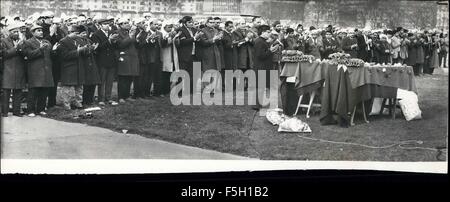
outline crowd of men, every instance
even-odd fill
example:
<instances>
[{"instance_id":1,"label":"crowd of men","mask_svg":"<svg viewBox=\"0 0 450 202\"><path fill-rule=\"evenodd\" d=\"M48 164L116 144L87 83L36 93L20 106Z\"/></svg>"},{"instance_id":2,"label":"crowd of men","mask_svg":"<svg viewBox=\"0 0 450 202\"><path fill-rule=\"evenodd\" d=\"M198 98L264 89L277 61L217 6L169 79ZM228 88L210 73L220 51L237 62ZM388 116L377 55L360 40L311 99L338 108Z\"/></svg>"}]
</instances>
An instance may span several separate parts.
<instances>
[{"instance_id":1,"label":"crowd of men","mask_svg":"<svg viewBox=\"0 0 450 202\"><path fill-rule=\"evenodd\" d=\"M218 17L211 17L200 23L188 15L177 21L163 21L146 14L141 18L132 19L120 18L90 18L82 14L64 19L54 17L53 13L45 12L37 19L25 21L19 17L1 19L1 47L0 51L1 61L2 116L8 116L9 106L12 97L13 115L22 117L21 105L24 89L29 90L26 97L27 107L25 113L29 116L46 115L46 110L56 105L57 92L61 94L63 106L67 110L97 105L115 105L140 99L147 99L155 96L163 97L168 95L173 84L169 80L171 73L182 69L187 71L192 77L194 61L201 62L202 71L213 69L222 72L227 69L244 71L253 70L281 70L282 50L299 50L318 59L327 59L330 54L337 52L344 52L368 62L381 63L401 63L413 66L416 75L432 74L435 67L447 67L448 55L448 34L438 30L408 30L400 27L390 30L339 29L330 25L323 29L312 27L305 29L300 23L295 27L284 26L278 20L269 25L256 16L250 23L242 20L224 22ZM117 81L118 97L115 101L112 96L113 81ZM194 84L191 78L190 83L192 90ZM217 79L219 75L213 75L213 79ZM97 100L94 95L97 89Z\"/></svg>"}]
</instances>

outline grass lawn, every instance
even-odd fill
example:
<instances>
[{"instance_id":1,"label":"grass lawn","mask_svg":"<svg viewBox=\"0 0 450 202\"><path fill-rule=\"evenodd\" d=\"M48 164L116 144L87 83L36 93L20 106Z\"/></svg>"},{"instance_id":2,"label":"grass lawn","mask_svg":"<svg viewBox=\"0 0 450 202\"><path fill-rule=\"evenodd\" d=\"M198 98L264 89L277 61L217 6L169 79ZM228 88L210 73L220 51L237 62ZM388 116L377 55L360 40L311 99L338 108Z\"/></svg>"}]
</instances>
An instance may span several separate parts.
<instances>
[{"instance_id":1,"label":"grass lawn","mask_svg":"<svg viewBox=\"0 0 450 202\"><path fill-rule=\"evenodd\" d=\"M319 121L319 115L315 115L306 120L313 132L308 134L294 133L277 133L277 126L272 126L265 118L260 116L248 106L173 106L168 98L156 98L126 103L118 106L109 106L102 110L94 112L94 117L90 119L74 119L75 111L66 111L60 108L55 108L48 111L49 117L59 120L84 123L119 131L126 129L130 133L137 134L150 138L154 138L176 143L266 160L349 160L372 161L437 161L446 159L446 153L437 157L438 152L430 150L418 149L403 149L397 146L380 149L368 148L359 146L321 142L300 137L303 136L332 141L354 143L381 147L408 140L418 140L423 141L423 145L408 145L432 148L446 148L448 135L447 121L448 111L448 74L439 70L434 76L416 77L416 83L419 95L419 104L422 111L423 119L407 122L399 113L394 121L389 116L369 117L370 123L366 124L361 122L360 117L356 118L356 126L348 128L342 128L336 125L322 126ZM301 120L305 120L305 115L300 115Z\"/></svg>"}]
</instances>

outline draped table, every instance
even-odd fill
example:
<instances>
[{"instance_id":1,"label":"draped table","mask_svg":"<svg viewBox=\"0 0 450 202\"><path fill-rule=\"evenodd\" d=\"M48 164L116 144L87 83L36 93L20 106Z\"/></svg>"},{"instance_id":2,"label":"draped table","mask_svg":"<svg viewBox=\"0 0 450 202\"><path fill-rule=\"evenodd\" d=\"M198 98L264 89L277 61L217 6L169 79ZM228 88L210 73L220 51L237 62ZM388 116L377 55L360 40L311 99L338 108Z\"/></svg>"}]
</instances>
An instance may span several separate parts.
<instances>
[{"instance_id":1,"label":"draped table","mask_svg":"<svg viewBox=\"0 0 450 202\"><path fill-rule=\"evenodd\" d=\"M321 92L321 109L320 120L323 125L334 124L339 124L345 127L349 125L349 115L356 104L365 101L369 101L376 97L385 98L396 98L398 88L410 91L417 93L412 66L397 66L391 65L383 66L369 65L361 67L347 67L335 64L331 64L327 61L315 61L311 63L306 62L296 63L285 63L283 70L280 75L281 83L280 87L283 109L286 115L293 115L296 109L299 95L323 88ZM295 84L286 82L287 78L296 76ZM366 106L370 107L370 103Z\"/></svg>"}]
</instances>

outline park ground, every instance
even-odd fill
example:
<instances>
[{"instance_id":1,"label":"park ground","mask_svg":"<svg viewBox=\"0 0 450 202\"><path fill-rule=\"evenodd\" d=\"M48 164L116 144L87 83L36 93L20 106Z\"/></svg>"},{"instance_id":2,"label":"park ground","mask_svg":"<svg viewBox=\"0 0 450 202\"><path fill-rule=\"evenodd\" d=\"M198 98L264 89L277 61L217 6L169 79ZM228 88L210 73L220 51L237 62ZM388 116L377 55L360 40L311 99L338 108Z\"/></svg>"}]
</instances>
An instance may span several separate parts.
<instances>
[{"instance_id":1,"label":"park ground","mask_svg":"<svg viewBox=\"0 0 450 202\"><path fill-rule=\"evenodd\" d=\"M129 134L137 134L140 138L158 140L234 155L232 159L238 156L266 160L346 160L369 161L445 161L448 136L448 69L436 69L435 75L416 77L416 84L418 89L419 103L423 119L407 122L399 112L395 121L388 116L370 116L370 123L364 123L357 117L356 126L345 128L335 125L324 126L320 124L318 114L312 115L310 119L305 119L305 115L300 113L299 118L307 122L312 129L312 133L283 133L277 132L277 127L270 124L265 117L260 115L248 106L173 106L168 97L157 97L150 99L137 100L116 106L108 106L99 111L93 112L93 117L89 118L78 117L81 111L67 111L59 107L48 110L48 118L65 122L81 123L115 131L112 135L122 135L124 130ZM411 140L424 142L421 144L406 144L399 146L400 143ZM85 140L79 144L88 144ZM106 153L104 158L108 158Z\"/></svg>"}]
</instances>

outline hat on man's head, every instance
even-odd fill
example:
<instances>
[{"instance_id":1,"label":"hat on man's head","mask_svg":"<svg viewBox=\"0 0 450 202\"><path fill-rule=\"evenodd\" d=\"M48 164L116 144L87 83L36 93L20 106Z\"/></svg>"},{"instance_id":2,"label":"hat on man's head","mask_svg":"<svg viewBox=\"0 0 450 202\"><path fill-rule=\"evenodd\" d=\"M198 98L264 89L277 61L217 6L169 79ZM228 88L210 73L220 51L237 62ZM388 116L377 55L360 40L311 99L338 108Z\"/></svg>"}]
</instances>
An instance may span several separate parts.
<instances>
[{"instance_id":1,"label":"hat on man's head","mask_svg":"<svg viewBox=\"0 0 450 202\"><path fill-rule=\"evenodd\" d=\"M45 18L53 18L54 17L54 13L51 11L44 11L40 16L40 17Z\"/></svg>"},{"instance_id":2,"label":"hat on man's head","mask_svg":"<svg viewBox=\"0 0 450 202\"><path fill-rule=\"evenodd\" d=\"M53 21L53 23L62 23L63 22L62 18L54 18Z\"/></svg>"},{"instance_id":3,"label":"hat on man's head","mask_svg":"<svg viewBox=\"0 0 450 202\"><path fill-rule=\"evenodd\" d=\"M23 22L14 22L10 24L8 24L10 25L6 28L10 31L14 29L20 29L20 28L25 26L25 23Z\"/></svg>"},{"instance_id":4,"label":"hat on man's head","mask_svg":"<svg viewBox=\"0 0 450 202\"><path fill-rule=\"evenodd\" d=\"M258 35L261 35L261 33L266 31L271 29L270 28L268 25L261 25L259 26L258 27Z\"/></svg>"},{"instance_id":5,"label":"hat on man's head","mask_svg":"<svg viewBox=\"0 0 450 202\"><path fill-rule=\"evenodd\" d=\"M278 20L276 22L275 20L272 24L273 27L275 27L280 24L282 23Z\"/></svg>"},{"instance_id":6,"label":"hat on man's head","mask_svg":"<svg viewBox=\"0 0 450 202\"><path fill-rule=\"evenodd\" d=\"M109 24L114 22L114 19L112 18L98 18L100 19L96 19L96 22L99 24Z\"/></svg>"},{"instance_id":7,"label":"hat on man's head","mask_svg":"<svg viewBox=\"0 0 450 202\"><path fill-rule=\"evenodd\" d=\"M144 13L143 16L146 17L151 17L153 15L150 13Z\"/></svg>"},{"instance_id":8,"label":"hat on man's head","mask_svg":"<svg viewBox=\"0 0 450 202\"><path fill-rule=\"evenodd\" d=\"M119 18L117 22L117 24L121 24L127 22L129 22L128 19L124 18Z\"/></svg>"},{"instance_id":9,"label":"hat on man's head","mask_svg":"<svg viewBox=\"0 0 450 202\"><path fill-rule=\"evenodd\" d=\"M135 22L136 24L145 22L147 20L145 18L139 17L140 18L135 18L134 20L134 24Z\"/></svg>"},{"instance_id":10,"label":"hat on man's head","mask_svg":"<svg viewBox=\"0 0 450 202\"><path fill-rule=\"evenodd\" d=\"M86 31L86 30L85 26L81 25L73 25L69 27L69 32L76 32L80 33L84 31Z\"/></svg>"},{"instance_id":11,"label":"hat on man's head","mask_svg":"<svg viewBox=\"0 0 450 202\"><path fill-rule=\"evenodd\" d=\"M42 29L42 26L35 24L33 24L33 25L30 29L31 32L33 32L37 29Z\"/></svg>"},{"instance_id":12,"label":"hat on man's head","mask_svg":"<svg viewBox=\"0 0 450 202\"><path fill-rule=\"evenodd\" d=\"M180 20L179 22L184 24L185 23L189 21L192 21L194 19L190 16L185 16L181 19Z\"/></svg>"}]
</instances>

